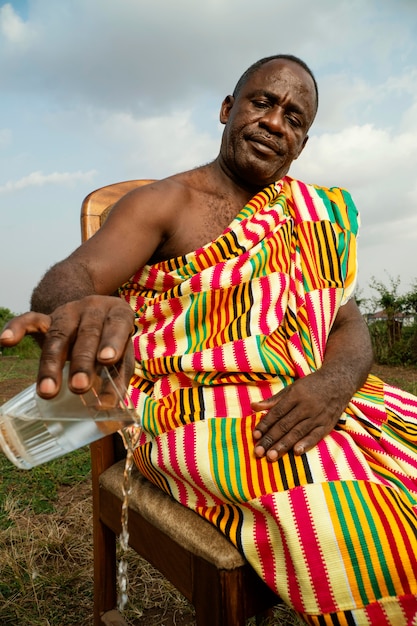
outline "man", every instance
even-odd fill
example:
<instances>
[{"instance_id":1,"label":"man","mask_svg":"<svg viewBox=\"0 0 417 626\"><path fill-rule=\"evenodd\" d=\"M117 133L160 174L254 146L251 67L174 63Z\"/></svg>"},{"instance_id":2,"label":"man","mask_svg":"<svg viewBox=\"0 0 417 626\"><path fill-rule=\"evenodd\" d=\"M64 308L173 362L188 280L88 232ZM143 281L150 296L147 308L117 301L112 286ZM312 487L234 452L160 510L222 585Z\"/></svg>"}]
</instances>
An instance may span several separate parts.
<instances>
[{"instance_id":1,"label":"man","mask_svg":"<svg viewBox=\"0 0 417 626\"><path fill-rule=\"evenodd\" d=\"M225 128L218 157L210 164L135 190L117 203L100 232L48 272L33 293L32 312L11 321L0 337L4 345L14 345L26 333L41 333L44 342L38 381L39 395L52 398L60 387L62 362L71 358L70 388L81 393L88 388L96 364L118 363L122 377L131 378L130 394L142 417L144 432L135 460L144 475L213 523L235 543L267 583L311 624L406 624L417 618L416 533L417 452L415 442L417 399L367 376L373 359L367 330L352 297L355 285L357 214L348 192L306 185L287 176L291 163L304 149L318 105L317 85L310 69L298 58L280 54L257 62L241 77L233 94L223 101L219 117ZM119 289L120 300L110 295Z\"/></svg>"}]
</instances>

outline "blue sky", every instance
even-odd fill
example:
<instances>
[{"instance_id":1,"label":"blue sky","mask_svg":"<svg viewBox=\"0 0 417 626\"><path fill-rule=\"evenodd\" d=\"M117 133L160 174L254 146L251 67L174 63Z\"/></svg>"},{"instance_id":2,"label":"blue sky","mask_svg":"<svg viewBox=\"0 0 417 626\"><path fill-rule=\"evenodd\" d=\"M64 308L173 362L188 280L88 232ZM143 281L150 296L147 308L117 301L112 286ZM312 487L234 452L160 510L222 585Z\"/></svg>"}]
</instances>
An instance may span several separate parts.
<instances>
[{"instance_id":1,"label":"blue sky","mask_svg":"<svg viewBox=\"0 0 417 626\"><path fill-rule=\"evenodd\" d=\"M370 287L373 277L389 285L389 276L401 278L401 291L408 291L417 280L417 4L414 0L235 0L152 0L15 0L5 3L0 0L0 220L0 305L19 313L27 310L32 289L49 266L66 256L79 244L79 209L84 196L101 185L132 178L157 178L210 161L217 155L221 131L218 116L220 103L246 67L263 56L285 51L302 57L314 70L320 87L320 111L304 153L294 165L290 173L308 182L349 188L361 212L362 228L359 243L359 288L365 296L376 295Z\"/></svg>"}]
</instances>

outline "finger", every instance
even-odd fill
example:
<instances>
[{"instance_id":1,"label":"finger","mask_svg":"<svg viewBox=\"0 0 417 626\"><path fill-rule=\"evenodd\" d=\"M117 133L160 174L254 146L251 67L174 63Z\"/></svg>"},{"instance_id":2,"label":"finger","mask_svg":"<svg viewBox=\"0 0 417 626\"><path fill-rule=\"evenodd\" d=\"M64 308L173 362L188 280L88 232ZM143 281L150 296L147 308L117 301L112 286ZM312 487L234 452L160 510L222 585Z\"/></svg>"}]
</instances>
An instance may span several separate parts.
<instances>
[{"instance_id":1,"label":"finger","mask_svg":"<svg viewBox=\"0 0 417 626\"><path fill-rule=\"evenodd\" d=\"M91 386L96 369L98 363L109 365L117 364L122 368L125 353L131 342L134 315L132 310L123 302L118 303L114 297L108 300L108 307L103 308L103 301L98 308L91 306L84 312L79 324L71 353L70 388L79 393L83 392Z\"/></svg>"},{"instance_id":2,"label":"finger","mask_svg":"<svg viewBox=\"0 0 417 626\"><path fill-rule=\"evenodd\" d=\"M260 440L255 447L255 452L256 456L261 457L265 455L269 460L274 461L293 448L294 445L305 437L311 430L311 418L300 421L295 414L286 419L279 422L266 433Z\"/></svg>"},{"instance_id":3,"label":"finger","mask_svg":"<svg viewBox=\"0 0 417 626\"><path fill-rule=\"evenodd\" d=\"M29 312L11 319L4 327L0 336L0 344L6 346L13 346L18 344L23 339L25 335L38 333L45 334L50 326L50 316L41 313Z\"/></svg>"},{"instance_id":4,"label":"finger","mask_svg":"<svg viewBox=\"0 0 417 626\"><path fill-rule=\"evenodd\" d=\"M102 383L99 395L99 403L102 408L115 407L125 402L127 395L127 389L134 370L134 356L132 344L129 344L122 360L118 363L114 365L104 366L102 374Z\"/></svg>"},{"instance_id":5,"label":"finger","mask_svg":"<svg viewBox=\"0 0 417 626\"><path fill-rule=\"evenodd\" d=\"M265 449L264 453L269 461L275 461L283 456L287 452L292 449L297 456L301 455L315 447L332 429L332 425L329 423L325 425L321 424L315 427L312 427L311 418L300 423L286 435ZM264 456L259 454L257 456Z\"/></svg>"},{"instance_id":6,"label":"finger","mask_svg":"<svg viewBox=\"0 0 417 626\"><path fill-rule=\"evenodd\" d=\"M62 370L65 363L69 358L72 343L79 321L79 317L75 307L72 303L58 308L51 316L51 321L49 329L44 338L38 372L37 385L37 394L46 399L52 398L56 396L61 388L62 380Z\"/></svg>"},{"instance_id":7,"label":"finger","mask_svg":"<svg viewBox=\"0 0 417 626\"><path fill-rule=\"evenodd\" d=\"M293 449L295 454L299 456L310 450L316 446L331 430L322 426L318 426L318 427L314 429L305 437L304 437L294 444Z\"/></svg>"},{"instance_id":8,"label":"finger","mask_svg":"<svg viewBox=\"0 0 417 626\"><path fill-rule=\"evenodd\" d=\"M130 405L127 392L130 376L126 382L125 372L125 365L122 363L117 365L105 366L102 374L103 382L99 396L99 404L102 409L106 409L115 407L128 406Z\"/></svg>"},{"instance_id":9,"label":"finger","mask_svg":"<svg viewBox=\"0 0 417 626\"><path fill-rule=\"evenodd\" d=\"M277 396L273 396L271 397L263 400L257 401L251 403L251 408L255 411L260 411L267 410L276 404L277 400Z\"/></svg>"},{"instance_id":10,"label":"finger","mask_svg":"<svg viewBox=\"0 0 417 626\"><path fill-rule=\"evenodd\" d=\"M125 353L127 344L130 344L131 338L135 328L134 322L135 318L133 310L124 302L120 301L120 306L113 307L106 317L105 323L103 328L97 357L100 363L115 363L119 361Z\"/></svg>"},{"instance_id":11,"label":"finger","mask_svg":"<svg viewBox=\"0 0 417 626\"><path fill-rule=\"evenodd\" d=\"M89 296L81 300L68 303L58 308L52 315L51 325L44 339L38 378L38 394L45 398L54 397L58 392L62 382L62 368L66 360L70 360L69 387L74 393L85 393L91 388L96 374L97 366L100 361L109 364L121 361L132 333L134 314L128 304L114 297Z\"/></svg>"},{"instance_id":12,"label":"finger","mask_svg":"<svg viewBox=\"0 0 417 626\"><path fill-rule=\"evenodd\" d=\"M282 401L288 394L290 390L290 386L289 386L282 389L277 393L267 398L257 401L251 402L251 408L255 411L263 411L268 410L277 404L277 403Z\"/></svg>"},{"instance_id":13,"label":"finger","mask_svg":"<svg viewBox=\"0 0 417 626\"><path fill-rule=\"evenodd\" d=\"M252 403L250 407L254 410L269 410L260 420L257 424L252 434L255 439L261 439L276 423L289 415L296 407L296 401L291 399L288 393L283 394L287 390L282 390L281 392L264 401L257 403ZM261 407L258 409L255 407L257 406Z\"/></svg>"}]
</instances>

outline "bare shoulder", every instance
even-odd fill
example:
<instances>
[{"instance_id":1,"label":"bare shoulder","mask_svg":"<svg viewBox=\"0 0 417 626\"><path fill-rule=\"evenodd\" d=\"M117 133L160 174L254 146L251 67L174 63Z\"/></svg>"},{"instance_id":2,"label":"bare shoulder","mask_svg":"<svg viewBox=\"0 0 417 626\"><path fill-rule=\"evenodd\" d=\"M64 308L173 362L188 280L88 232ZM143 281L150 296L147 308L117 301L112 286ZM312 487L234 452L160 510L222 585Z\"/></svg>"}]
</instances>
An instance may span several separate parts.
<instances>
[{"instance_id":1,"label":"bare shoulder","mask_svg":"<svg viewBox=\"0 0 417 626\"><path fill-rule=\"evenodd\" d=\"M153 228L156 224L160 224L163 230L170 230L171 220L175 220L180 209L192 202L194 193L193 188L189 183L188 173L184 173L145 184L137 187L126 194L115 204L111 212L112 218L122 217L124 221L127 217L130 223L152 224Z\"/></svg>"},{"instance_id":2,"label":"bare shoulder","mask_svg":"<svg viewBox=\"0 0 417 626\"><path fill-rule=\"evenodd\" d=\"M103 228L101 239L105 244L113 245L122 240L126 249L148 251L146 262L155 262L184 255L199 248L218 237L229 224L241 207L238 200L232 200L225 192L215 175L213 166L210 164L138 187L128 193L115 204ZM144 257L136 254L135 261L143 261Z\"/></svg>"}]
</instances>

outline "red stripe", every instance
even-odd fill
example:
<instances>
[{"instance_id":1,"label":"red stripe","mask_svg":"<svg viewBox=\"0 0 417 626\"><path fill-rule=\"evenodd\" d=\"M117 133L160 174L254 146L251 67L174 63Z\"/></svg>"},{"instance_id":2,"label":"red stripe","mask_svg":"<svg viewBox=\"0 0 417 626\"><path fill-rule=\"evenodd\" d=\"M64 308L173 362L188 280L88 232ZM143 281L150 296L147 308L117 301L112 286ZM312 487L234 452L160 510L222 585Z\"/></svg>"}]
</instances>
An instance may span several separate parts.
<instances>
[{"instance_id":1,"label":"red stripe","mask_svg":"<svg viewBox=\"0 0 417 626\"><path fill-rule=\"evenodd\" d=\"M320 464L325 472L327 481L336 481L340 480L340 476L335 459L331 455L327 443L328 439L323 439L317 445L320 458ZM332 435L336 434L334 431Z\"/></svg>"},{"instance_id":2,"label":"red stripe","mask_svg":"<svg viewBox=\"0 0 417 626\"><path fill-rule=\"evenodd\" d=\"M250 499L257 497L257 494L253 484L251 466L251 459L253 456L254 441L252 435L248 436L247 431L248 422L250 425L250 434L253 430L255 425L254 417L250 418L244 418L240 420L240 427L242 443L242 449L244 456L245 475Z\"/></svg>"},{"instance_id":3,"label":"red stripe","mask_svg":"<svg viewBox=\"0 0 417 626\"><path fill-rule=\"evenodd\" d=\"M262 277L259 282L260 287L262 291L261 300L261 307L259 323L259 329L262 334L267 335L270 333L270 330L267 317L268 312L271 306L272 299L269 278L267 277Z\"/></svg>"},{"instance_id":4,"label":"red stripe","mask_svg":"<svg viewBox=\"0 0 417 626\"><path fill-rule=\"evenodd\" d=\"M302 195L305 202L306 207L309 211L310 217L313 221L317 221L320 219L313 201L308 191L307 185L301 182L302 181L297 181L299 189Z\"/></svg>"},{"instance_id":5,"label":"red stripe","mask_svg":"<svg viewBox=\"0 0 417 626\"><path fill-rule=\"evenodd\" d=\"M378 494L384 502L383 507L375 495L375 491L378 487L376 485L374 490L368 485L366 485L370 500L373 504L378 514L377 516L383 525L396 568L399 577L406 593L412 593L409 582L409 576L416 571L416 562L414 558L413 572L406 572L403 566L402 559L396 541L396 537L392 531L385 512L387 509L396 518L396 528L399 529L403 528L402 520L393 506L392 500L387 497L385 488L381 486L378 490ZM411 547L407 532L401 532L405 547L405 549L410 559L415 554L417 547L415 546ZM393 570L391 561L388 557L390 564L390 570L387 576L390 576ZM384 539L384 544L387 543Z\"/></svg>"},{"instance_id":6,"label":"red stripe","mask_svg":"<svg viewBox=\"0 0 417 626\"><path fill-rule=\"evenodd\" d=\"M262 568L262 577L268 586L273 589L276 589L276 563L274 550L265 520L265 513L257 510L251 507L251 511L254 517L254 523L253 534L256 547L259 557L259 561Z\"/></svg>"},{"instance_id":7,"label":"red stripe","mask_svg":"<svg viewBox=\"0 0 417 626\"><path fill-rule=\"evenodd\" d=\"M224 360L223 346L217 346L212 349L212 362L214 370L218 372L222 372L227 371Z\"/></svg>"},{"instance_id":8,"label":"red stripe","mask_svg":"<svg viewBox=\"0 0 417 626\"><path fill-rule=\"evenodd\" d=\"M323 613L336 611L337 607L331 589L328 572L325 561L321 552L316 530L304 489L299 487L293 489L288 492L294 514L294 522L297 527L298 538L305 556L305 562L310 571L310 586L320 590L320 609Z\"/></svg>"},{"instance_id":9,"label":"red stripe","mask_svg":"<svg viewBox=\"0 0 417 626\"><path fill-rule=\"evenodd\" d=\"M371 604L364 607L364 611L369 621L369 624L381 626L392 626L392 622L387 616L382 606L379 603L375 602Z\"/></svg>"},{"instance_id":10,"label":"red stripe","mask_svg":"<svg viewBox=\"0 0 417 626\"><path fill-rule=\"evenodd\" d=\"M222 386L218 386L214 388L214 405L215 405L214 409L215 413L213 418L222 417L227 417L227 408L224 391Z\"/></svg>"},{"instance_id":11,"label":"red stripe","mask_svg":"<svg viewBox=\"0 0 417 626\"><path fill-rule=\"evenodd\" d=\"M248 358L245 342L244 340L239 340L234 342L233 347L234 358L237 366L237 369L241 372L249 372L251 369L250 362Z\"/></svg>"}]
</instances>

